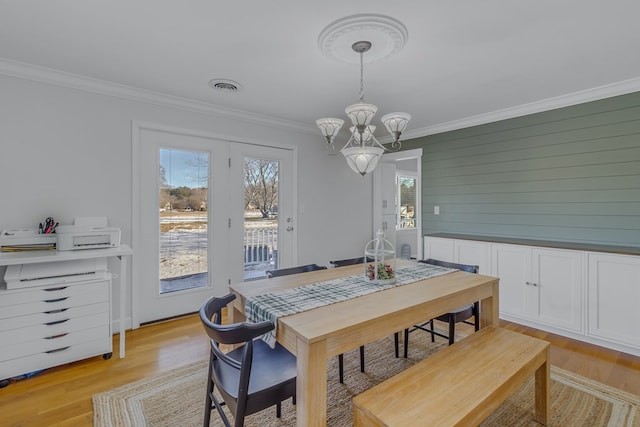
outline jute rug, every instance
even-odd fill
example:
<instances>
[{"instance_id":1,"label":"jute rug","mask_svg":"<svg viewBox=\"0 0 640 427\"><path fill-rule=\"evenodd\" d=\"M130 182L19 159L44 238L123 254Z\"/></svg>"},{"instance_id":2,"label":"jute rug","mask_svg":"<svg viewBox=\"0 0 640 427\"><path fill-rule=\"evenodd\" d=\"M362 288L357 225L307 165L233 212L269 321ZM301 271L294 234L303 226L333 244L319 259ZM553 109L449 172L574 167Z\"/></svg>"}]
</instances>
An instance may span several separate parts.
<instances>
[{"instance_id":1,"label":"jute rug","mask_svg":"<svg viewBox=\"0 0 640 427\"><path fill-rule=\"evenodd\" d=\"M207 360L175 369L160 376L143 380L93 396L94 422L95 427L146 426L186 427L202 425L206 382ZM580 427L611 426L640 427L640 398L568 372L552 367L551 376L552 426L561 427L575 426ZM337 357L328 362L328 426L353 426L352 397L421 360L446 345L442 339L434 345L426 338L428 334L414 333L411 337L409 358L395 359L392 336L365 346L366 362L366 373L360 373L358 351L345 354L345 384L338 383ZM534 400L533 381L530 380L487 419L483 422L482 426L539 426L532 418ZM248 417L245 423L247 427L295 426L295 408L289 400L283 403L283 413L280 419L276 418L274 407ZM211 426L224 426L218 415L214 410ZM430 390L424 398L439 391Z\"/></svg>"}]
</instances>

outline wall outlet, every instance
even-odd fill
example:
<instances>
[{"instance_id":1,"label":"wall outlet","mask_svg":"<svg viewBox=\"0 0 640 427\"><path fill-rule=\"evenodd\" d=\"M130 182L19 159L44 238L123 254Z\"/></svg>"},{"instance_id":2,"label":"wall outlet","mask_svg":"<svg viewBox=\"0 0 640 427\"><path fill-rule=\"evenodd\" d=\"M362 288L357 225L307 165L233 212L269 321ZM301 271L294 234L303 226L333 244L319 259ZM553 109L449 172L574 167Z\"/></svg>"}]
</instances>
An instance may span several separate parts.
<instances>
[{"instance_id":1,"label":"wall outlet","mask_svg":"<svg viewBox=\"0 0 640 427\"><path fill-rule=\"evenodd\" d=\"M440 213L440 211L439 206L434 206L434 215L439 215Z\"/></svg>"}]
</instances>

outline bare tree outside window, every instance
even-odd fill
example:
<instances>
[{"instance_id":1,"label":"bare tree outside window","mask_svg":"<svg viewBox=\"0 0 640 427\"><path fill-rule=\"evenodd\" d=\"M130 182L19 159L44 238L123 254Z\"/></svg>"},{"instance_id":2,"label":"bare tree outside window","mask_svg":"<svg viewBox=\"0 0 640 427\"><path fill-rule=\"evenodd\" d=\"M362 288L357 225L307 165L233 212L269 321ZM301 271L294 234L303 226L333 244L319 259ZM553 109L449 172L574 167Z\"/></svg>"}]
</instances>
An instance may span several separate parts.
<instances>
[{"instance_id":1,"label":"bare tree outside window","mask_svg":"<svg viewBox=\"0 0 640 427\"><path fill-rule=\"evenodd\" d=\"M278 268L278 233L279 173L279 161L260 158L244 157L244 279L249 280L264 277L265 271L269 269Z\"/></svg>"},{"instance_id":2,"label":"bare tree outside window","mask_svg":"<svg viewBox=\"0 0 640 427\"><path fill-rule=\"evenodd\" d=\"M266 218L277 213L278 199L279 162L275 161L271 161L262 159L256 159L246 158L244 171L245 175L244 197L245 205L245 209L255 209L260 211L262 218Z\"/></svg>"}]
</instances>

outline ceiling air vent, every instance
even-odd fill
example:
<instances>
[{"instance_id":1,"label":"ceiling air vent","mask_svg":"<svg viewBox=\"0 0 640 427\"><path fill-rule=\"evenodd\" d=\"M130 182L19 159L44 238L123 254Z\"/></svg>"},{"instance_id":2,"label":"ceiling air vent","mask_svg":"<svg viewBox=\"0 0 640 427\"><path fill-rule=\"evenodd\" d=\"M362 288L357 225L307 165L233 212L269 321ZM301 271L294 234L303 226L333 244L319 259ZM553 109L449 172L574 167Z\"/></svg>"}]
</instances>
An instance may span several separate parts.
<instances>
[{"instance_id":1,"label":"ceiling air vent","mask_svg":"<svg viewBox=\"0 0 640 427\"><path fill-rule=\"evenodd\" d=\"M228 93L235 93L241 90L242 86L238 83L234 81L226 79L214 79L209 82L209 86L214 90L223 92Z\"/></svg>"}]
</instances>

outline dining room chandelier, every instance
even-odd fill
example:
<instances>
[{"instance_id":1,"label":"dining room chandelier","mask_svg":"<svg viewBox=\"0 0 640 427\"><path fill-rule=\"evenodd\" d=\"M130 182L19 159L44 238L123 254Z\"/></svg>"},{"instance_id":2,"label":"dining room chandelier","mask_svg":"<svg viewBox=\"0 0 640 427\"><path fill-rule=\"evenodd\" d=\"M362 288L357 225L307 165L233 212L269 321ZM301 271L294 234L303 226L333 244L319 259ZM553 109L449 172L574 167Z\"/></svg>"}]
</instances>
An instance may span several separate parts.
<instances>
[{"instance_id":1,"label":"dining room chandelier","mask_svg":"<svg viewBox=\"0 0 640 427\"><path fill-rule=\"evenodd\" d=\"M396 151L401 148L400 137L406 128L411 117L410 113L394 112L385 115L380 119L392 137L391 150L383 146L374 136L375 126L370 124L377 111L377 106L364 102L364 67L363 55L371 49L372 45L371 41L359 41L352 44L352 50L360 55L360 86L359 101L347 107L345 111L353 125L350 129L350 136L347 142L340 150L351 169L363 176L374 170L380 158L385 151ZM329 154L338 154L334 141L345 121L337 118L323 118L315 121L327 143L326 148Z\"/></svg>"}]
</instances>

